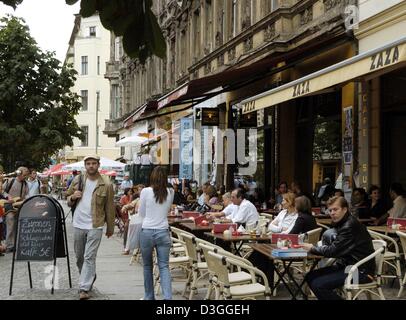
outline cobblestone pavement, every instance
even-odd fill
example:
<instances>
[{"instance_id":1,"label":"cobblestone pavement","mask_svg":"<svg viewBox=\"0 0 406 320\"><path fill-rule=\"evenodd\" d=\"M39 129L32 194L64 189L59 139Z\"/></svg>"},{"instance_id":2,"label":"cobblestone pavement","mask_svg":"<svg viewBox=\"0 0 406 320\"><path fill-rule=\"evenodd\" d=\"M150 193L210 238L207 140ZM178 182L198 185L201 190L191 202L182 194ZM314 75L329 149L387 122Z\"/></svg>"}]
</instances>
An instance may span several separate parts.
<instances>
[{"instance_id":1,"label":"cobblestone pavement","mask_svg":"<svg viewBox=\"0 0 406 320\"><path fill-rule=\"evenodd\" d=\"M27 262L16 262L12 297L8 295L12 260L12 253L0 257L0 300L78 300L78 275L73 248L71 217L67 217L68 243L72 280L72 290L69 287L66 258L57 259L58 274L58 287L52 296L51 290L46 288L46 284L49 284L52 275L50 271L53 262L31 262L33 284L33 289L29 289ZM97 300L138 300L142 298L144 293L143 282L143 270L140 262L136 262L130 265L130 257L121 254L123 248L121 235L116 234L108 240L104 235L98 252L97 261L97 279L90 298ZM185 285L184 274L179 271L173 271L173 299L186 299L180 295ZM393 287L386 283L383 288L386 299L397 299L399 284L395 283ZM272 298L277 300L290 299L288 291L281 286L277 290L277 296ZM193 299L204 299L206 289L201 288ZM65 203L61 201L67 215L69 211ZM406 299L406 292L404 292L402 299ZM162 299L162 295L157 295L157 299ZM361 299L366 298L362 295Z\"/></svg>"}]
</instances>

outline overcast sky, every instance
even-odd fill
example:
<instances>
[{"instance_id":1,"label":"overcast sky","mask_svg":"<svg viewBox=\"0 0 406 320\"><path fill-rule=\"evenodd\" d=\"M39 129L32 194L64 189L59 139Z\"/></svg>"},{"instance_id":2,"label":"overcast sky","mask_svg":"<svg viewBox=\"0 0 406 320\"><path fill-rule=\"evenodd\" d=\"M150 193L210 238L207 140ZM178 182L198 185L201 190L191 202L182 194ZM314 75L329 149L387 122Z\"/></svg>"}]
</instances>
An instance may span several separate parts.
<instances>
[{"instance_id":1,"label":"overcast sky","mask_svg":"<svg viewBox=\"0 0 406 320\"><path fill-rule=\"evenodd\" d=\"M0 16L3 17L7 13L23 18L30 29L31 36L33 36L42 50L55 51L57 59L63 62L66 54L70 37L74 23L74 14L79 12L80 6L80 1L73 6L67 5L64 0L24 0L22 4L17 7L15 12L13 8L0 3Z\"/></svg>"}]
</instances>

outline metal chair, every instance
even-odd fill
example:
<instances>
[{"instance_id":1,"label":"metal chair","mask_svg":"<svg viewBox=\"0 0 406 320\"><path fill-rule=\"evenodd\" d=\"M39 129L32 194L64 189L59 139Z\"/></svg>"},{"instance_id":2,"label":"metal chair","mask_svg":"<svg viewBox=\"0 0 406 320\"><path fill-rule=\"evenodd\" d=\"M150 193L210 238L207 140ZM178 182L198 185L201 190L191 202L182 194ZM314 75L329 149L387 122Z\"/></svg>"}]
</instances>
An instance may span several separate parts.
<instances>
[{"instance_id":1,"label":"metal chair","mask_svg":"<svg viewBox=\"0 0 406 320\"><path fill-rule=\"evenodd\" d=\"M401 242L402 248L403 249L404 259L406 259L406 232L396 231L396 233L399 237ZM402 280L398 294L398 297L401 297L404 288L406 284L406 272L403 279L404 280Z\"/></svg>"},{"instance_id":2,"label":"metal chair","mask_svg":"<svg viewBox=\"0 0 406 320\"><path fill-rule=\"evenodd\" d=\"M345 281L344 288L346 295L347 300L354 300L358 298L361 293L365 293L370 300L372 294L378 297L382 300L385 300L381 286L381 276L383 267L384 259L384 255L387 245L385 241L381 240L373 240L373 243L375 251L371 254L365 258L353 265L348 272L348 275ZM359 267L374 258L376 265L376 269L373 281L364 284L354 283L353 284L353 280L357 278ZM355 295L352 293L356 292Z\"/></svg>"},{"instance_id":3,"label":"metal chair","mask_svg":"<svg viewBox=\"0 0 406 320\"><path fill-rule=\"evenodd\" d=\"M220 297L227 300L232 299L253 299L262 296L269 300L271 294L271 290L269 286L268 281L265 275L261 270L235 259L210 251L208 253L208 258L211 262L218 286L220 287ZM244 284L234 285L230 282L229 269L233 267L235 266L245 270L250 274L251 278L250 283ZM264 285L257 282L257 277L261 277Z\"/></svg>"}]
</instances>

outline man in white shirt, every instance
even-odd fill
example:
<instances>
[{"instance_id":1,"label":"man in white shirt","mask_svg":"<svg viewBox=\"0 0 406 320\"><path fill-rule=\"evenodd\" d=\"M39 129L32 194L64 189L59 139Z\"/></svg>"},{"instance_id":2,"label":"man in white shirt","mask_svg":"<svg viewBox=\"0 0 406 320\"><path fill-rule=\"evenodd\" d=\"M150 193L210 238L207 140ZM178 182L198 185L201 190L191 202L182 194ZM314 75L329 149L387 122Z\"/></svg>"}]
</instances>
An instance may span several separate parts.
<instances>
[{"instance_id":1,"label":"man in white shirt","mask_svg":"<svg viewBox=\"0 0 406 320\"><path fill-rule=\"evenodd\" d=\"M237 187L231 194L231 200L234 205L238 206L238 210L233 215L231 219L235 223L240 224L244 224L245 227L250 226L255 226L259 219L259 215L256 208L250 201L246 200L243 190Z\"/></svg>"},{"instance_id":2,"label":"man in white shirt","mask_svg":"<svg viewBox=\"0 0 406 320\"><path fill-rule=\"evenodd\" d=\"M124 193L124 190L128 188L132 188L133 187L133 183L130 179L129 181L129 176L127 173L124 177L122 182L120 186L120 188Z\"/></svg>"},{"instance_id":3,"label":"man in white shirt","mask_svg":"<svg viewBox=\"0 0 406 320\"><path fill-rule=\"evenodd\" d=\"M88 291L92 289L94 281L96 280L96 258L103 232L103 226L107 221L107 228L106 235L108 238L112 236L114 229L115 212L113 187L109 179L100 175L98 170L100 165L100 158L97 156L86 156L84 160L86 170L86 174L76 176L72 182L67 193L68 196L67 201L69 207L77 206L72 212L73 216L74 238L74 248L80 275L79 280L80 299L83 300L89 299Z\"/></svg>"},{"instance_id":4,"label":"man in white shirt","mask_svg":"<svg viewBox=\"0 0 406 320\"><path fill-rule=\"evenodd\" d=\"M224 207L224 209L220 212L211 212L210 215L217 218L224 217L225 217L231 220L235 215L238 210L238 206L234 205L231 200L231 194L232 193L228 192L222 196Z\"/></svg>"},{"instance_id":5,"label":"man in white shirt","mask_svg":"<svg viewBox=\"0 0 406 320\"><path fill-rule=\"evenodd\" d=\"M399 183L393 183L390 188L390 195L393 201L393 206L388 212L390 217L393 218L406 218L406 199L404 196L405 190L404 192L403 186Z\"/></svg>"},{"instance_id":6,"label":"man in white shirt","mask_svg":"<svg viewBox=\"0 0 406 320\"><path fill-rule=\"evenodd\" d=\"M210 183L209 182L205 182L202 186L202 190L203 192L198 199L198 203L200 206L204 205L205 195L206 195L207 189L210 185Z\"/></svg>"},{"instance_id":7,"label":"man in white shirt","mask_svg":"<svg viewBox=\"0 0 406 320\"><path fill-rule=\"evenodd\" d=\"M31 168L31 172L27 180L28 189L29 189L27 198L28 197L29 197L40 194L41 193L40 191L41 183L37 177L37 174L36 170L32 169Z\"/></svg>"}]
</instances>

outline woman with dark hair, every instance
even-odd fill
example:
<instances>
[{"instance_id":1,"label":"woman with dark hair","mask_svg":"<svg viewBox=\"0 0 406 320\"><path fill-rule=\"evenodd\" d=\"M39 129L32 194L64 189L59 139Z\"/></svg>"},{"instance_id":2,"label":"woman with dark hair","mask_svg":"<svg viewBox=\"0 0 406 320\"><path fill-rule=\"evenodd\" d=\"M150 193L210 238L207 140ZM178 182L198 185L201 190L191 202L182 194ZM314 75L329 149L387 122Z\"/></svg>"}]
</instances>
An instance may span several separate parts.
<instances>
[{"instance_id":1,"label":"woman with dark hair","mask_svg":"<svg viewBox=\"0 0 406 320\"><path fill-rule=\"evenodd\" d=\"M378 219L384 215L387 211L383 199L382 200L381 190L378 186L374 185L372 185L369 190L368 195L369 193L368 205L370 212L370 217L374 219Z\"/></svg>"},{"instance_id":2,"label":"woman with dark hair","mask_svg":"<svg viewBox=\"0 0 406 320\"><path fill-rule=\"evenodd\" d=\"M145 300L154 300L153 265L153 252L155 248L157 257L160 276L160 282L163 295L165 300L172 300L172 294L171 276L169 268L169 256L171 244L171 240L167 216L172 204L174 195L173 189L167 187L167 174L165 168L161 166L157 166L153 170L150 177L150 187L142 189L140 196L140 204L138 212L143 219L142 228L140 239L140 244L143 262L144 278Z\"/></svg>"},{"instance_id":3,"label":"woman with dark hair","mask_svg":"<svg viewBox=\"0 0 406 320\"><path fill-rule=\"evenodd\" d=\"M125 188L123 196L120 199L120 203L123 207L124 206L130 203L133 199L133 189L131 188Z\"/></svg>"},{"instance_id":4,"label":"woman with dark hair","mask_svg":"<svg viewBox=\"0 0 406 320\"><path fill-rule=\"evenodd\" d=\"M305 233L309 231L317 228L317 224L315 219L312 215L311 206L311 201L305 196L300 196L295 199L295 206L297 213L298 211L298 216L294 225L289 234L298 234Z\"/></svg>"},{"instance_id":5,"label":"woman with dark hair","mask_svg":"<svg viewBox=\"0 0 406 320\"><path fill-rule=\"evenodd\" d=\"M352 214L356 217L360 219L366 219L370 218L370 214L368 205L367 200L367 195L365 189L361 188L354 188L352 193L351 200L351 208L350 210Z\"/></svg>"}]
</instances>

